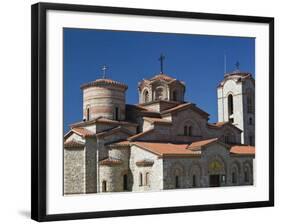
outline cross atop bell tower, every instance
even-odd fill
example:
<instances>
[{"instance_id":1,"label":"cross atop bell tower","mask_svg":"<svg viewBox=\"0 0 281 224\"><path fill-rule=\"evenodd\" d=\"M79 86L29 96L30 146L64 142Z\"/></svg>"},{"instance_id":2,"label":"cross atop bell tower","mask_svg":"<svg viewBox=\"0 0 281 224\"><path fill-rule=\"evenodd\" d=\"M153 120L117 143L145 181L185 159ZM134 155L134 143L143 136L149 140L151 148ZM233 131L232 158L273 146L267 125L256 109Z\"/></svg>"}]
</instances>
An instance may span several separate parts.
<instances>
[{"instance_id":1,"label":"cross atop bell tower","mask_svg":"<svg viewBox=\"0 0 281 224\"><path fill-rule=\"evenodd\" d=\"M106 70L109 68L105 65L103 65L103 67L101 69L103 73L102 75L103 79L106 79Z\"/></svg>"},{"instance_id":2,"label":"cross atop bell tower","mask_svg":"<svg viewBox=\"0 0 281 224\"><path fill-rule=\"evenodd\" d=\"M163 62L165 58L165 57L161 52L160 58L159 56L160 66L160 73L163 74Z\"/></svg>"}]
</instances>

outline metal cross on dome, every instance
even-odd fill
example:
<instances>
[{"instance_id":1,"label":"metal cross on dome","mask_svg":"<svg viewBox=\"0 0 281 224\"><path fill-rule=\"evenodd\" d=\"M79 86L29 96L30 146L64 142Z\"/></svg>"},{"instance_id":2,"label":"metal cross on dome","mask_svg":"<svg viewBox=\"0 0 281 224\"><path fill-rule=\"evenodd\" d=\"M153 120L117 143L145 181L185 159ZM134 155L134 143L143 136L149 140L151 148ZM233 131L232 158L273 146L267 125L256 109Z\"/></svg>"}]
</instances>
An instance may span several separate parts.
<instances>
[{"instance_id":1,"label":"metal cross on dome","mask_svg":"<svg viewBox=\"0 0 281 224\"><path fill-rule=\"evenodd\" d=\"M160 64L160 73L163 74L163 62L165 58L165 57L162 53L159 58Z\"/></svg>"},{"instance_id":2,"label":"metal cross on dome","mask_svg":"<svg viewBox=\"0 0 281 224\"><path fill-rule=\"evenodd\" d=\"M237 70L239 70L240 64L238 60L235 65Z\"/></svg>"},{"instance_id":3,"label":"metal cross on dome","mask_svg":"<svg viewBox=\"0 0 281 224\"><path fill-rule=\"evenodd\" d=\"M102 68L103 74L103 79L107 78L106 77L106 70L109 68L105 65L104 64Z\"/></svg>"}]
</instances>

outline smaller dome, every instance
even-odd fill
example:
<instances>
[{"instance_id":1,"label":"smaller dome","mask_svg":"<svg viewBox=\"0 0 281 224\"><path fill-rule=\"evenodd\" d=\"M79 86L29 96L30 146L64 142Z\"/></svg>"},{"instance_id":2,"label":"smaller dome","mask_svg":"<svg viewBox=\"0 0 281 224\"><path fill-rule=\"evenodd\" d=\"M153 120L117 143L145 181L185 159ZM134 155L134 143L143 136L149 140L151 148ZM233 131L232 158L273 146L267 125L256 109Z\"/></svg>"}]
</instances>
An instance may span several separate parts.
<instances>
[{"instance_id":1,"label":"smaller dome","mask_svg":"<svg viewBox=\"0 0 281 224\"><path fill-rule=\"evenodd\" d=\"M240 76L238 77L243 77L251 75L250 73L239 71L241 70L236 70L234 71L229 73L225 73L224 77L230 77L231 76L236 77Z\"/></svg>"},{"instance_id":2,"label":"smaller dome","mask_svg":"<svg viewBox=\"0 0 281 224\"><path fill-rule=\"evenodd\" d=\"M102 87L113 86L121 88L125 90L129 87L125 84L114 80L108 79L97 79L97 80L81 85L81 87L79 88L83 89L88 87L97 86Z\"/></svg>"},{"instance_id":3,"label":"smaller dome","mask_svg":"<svg viewBox=\"0 0 281 224\"><path fill-rule=\"evenodd\" d=\"M161 73L157 75L156 75L150 79L149 78L150 81L159 80L170 81L175 80L175 79L165 74Z\"/></svg>"}]
</instances>

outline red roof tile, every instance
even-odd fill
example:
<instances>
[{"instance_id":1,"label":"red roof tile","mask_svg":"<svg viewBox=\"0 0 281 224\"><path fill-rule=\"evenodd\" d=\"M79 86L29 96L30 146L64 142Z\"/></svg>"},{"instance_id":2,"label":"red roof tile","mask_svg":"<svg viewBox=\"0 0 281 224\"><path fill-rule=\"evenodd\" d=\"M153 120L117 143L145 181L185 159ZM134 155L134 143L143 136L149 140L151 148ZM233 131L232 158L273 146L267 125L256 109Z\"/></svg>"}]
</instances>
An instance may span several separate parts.
<instances>
[{"instance_id":1,"label":"red roof tile","mask_svg":"<svg viewBox=\"0 0 281 224\"><path fill-rule=\"evenodd\" d=\"M102 165L117 165L122 164L122 160L113 158L107 158L105 159L100 161L99 164Z\"/></svg>"},{"instance_id":2,"label":"red roof tile","mask_svg":"<svg viewBox=\"0 0 281 224\"><path fill-rule=\"evenodd\" d=\"M121 121L113 120L101 117L95 119L94 120L78 122L70 125L72 127L81 127L86 126L91 124L100 123L116 124L121 125L134 126L138 126L138 124L130 122L125 121Z\"/></svg>"},{"instance_id":3,"label":"red roof tile","mask_svg":"<svg viewBox=\"0 0 281 224\"><path fill-rule=\"evenodd\" d=\"M138 166L142 166L143 167L147 166L151 166L155 163L154 162L153 160L143 159L144 160L137 161L136 164Z\"/></svg>"},{"instance_id":4,"label":"red roof tile","mask_svg":"<svg viewBox=\"0 0 281 224\"><path fill-rule=\"evenodd\" d=\"M172 124L172 122L168 120L159 118L144 117L142 118L150 123L154 123L165 124Z\"/></svg>"},{"instance_id":5,"label":"red roof tile","mask_svg":"<svg viewBox=\"0 0 281 224\"><path fill-rule=\"evenodd\" d=\"M78 134L79 135L83 137L90 137L94 135L95 134L91 131L85 128L79 127L76 127L72 128L72 130L73 132Z\"/></svg>"},{"instance_id":6,"label":"red roof tile","mask_svg":"<svg viewBox=\"0 0 281 224\"><path fill-rule=\"evenodd\" d=\"M96 79L98 80L81 85L81 89L87 88L93 86L116 86L121 88L125 90L129 87L125 84L114 80L108 79Z\"/></svg>"},{"instance_id":7,"label":"red roof tile","mask_svg":"<svg viewBox=\"0 0 281 224\"><path fill-rule=\"evenodd\" d=\"M77 142L73 140L69 141L68 141L64 143L64 148L84 148L85 144L83 143Z\"/></svg>"},{"instance_id":8,"label":"red roof tile","mask_svg":"<svg viewBox=\"0 0 281 224\"><path fill-rule=\"evenodd\" d=\"M154 131L154 129L149 129L149 130L139 133L128 138L127 140L131 141L135 140L140 137L144 136Z\"/></svg>"},{"instance_id":9,"label":"red roof tile","mask_svg":"<svg viewBox=\"0 0 281 224\"><path fill-rule=\"evenodd\" d=\"M159 80L171 81L175 79L165 74L161 74L163 73L153 76L150 80L149 78L150 81Z\"/></svg>"},{"instance_id":10,"label":"red roof tile","mask_svg":"<svg viewBox=\"0 0 281 224\"><path fill-rule=\"evenodd\" d=\"M201 149L201 147L208 145L214 142L217 142L218 140L218 138L211 138L213 139L209 139L197 141L191 143L188 147L188 149L192 150L196 150Z\"/></svg>"},{"instance_id":11,"label":"red roof tile","mask_svg":"<svg viewBox=\"0 0 281 224\"><path fill-rule=\"evenodd\" d=\"M142 142L132 142L132 144L151 152L160 156L197 156L201 154L201 152L193 151L188 149L188 144L182 144L170 143Z\"/></svg>"},{"instance_id":12,"label":"red roof tile","mask_svg":"<svg viewBox=\"0 0 281 224\"><path fill-rule=\"evenodd\" d=\"M240 131L241 132L243 131L237 127L229 122L227 121L225 122L210 123L208 123L208 126L211 128L220 128L226 125L230 125L229 126L234 128Z\"/></svg>"},{"instance_id":13,"label":"red roof tile","mask_svg":"<svg viewBox=\"0 0 281 224\"><path fill-rule=\"evenodd\" d=\"M235 145L237 146L232 146L230 150L231 153L241 155L255 155L255 148L254 146L242 145Z\"/></svg>"},{"instance_id":14,"label":"red roof tile","mask_svg":"<svg viewBox=\"0 0 281 224\"><path fill-rule=\"evenodd\" d=\"M169 109L161 112L161 114L165 114L174 112L182 110L188 108L190 108L194 110L199 113L205 117L209 117L209 114L197 107L195 104L191 103L184 103Z\"/></svg>"}]
</instances>

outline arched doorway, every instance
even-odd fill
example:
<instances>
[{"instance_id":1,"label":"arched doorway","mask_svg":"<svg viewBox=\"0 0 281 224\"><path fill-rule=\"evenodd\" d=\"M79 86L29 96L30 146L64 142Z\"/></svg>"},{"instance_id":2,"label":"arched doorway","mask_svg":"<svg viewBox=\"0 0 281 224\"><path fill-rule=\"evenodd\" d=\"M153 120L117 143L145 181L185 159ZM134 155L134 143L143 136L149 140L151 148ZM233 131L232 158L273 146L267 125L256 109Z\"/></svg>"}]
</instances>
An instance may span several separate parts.
<instances>
[{"instance_id":1,"label":"arched doorway","mask_svg":"<svg viewBox=\"0 0 281 224\"><path fill-rule=\"evenodd\" d=\"M126 173L124 176L123 174L123 190L126 191L128 190L128 177Z\"/></svg>"},{"instance_id":2,"label":"arched doorway","mask_svg":"<svg viewBox=\"0 0 281 224\"><path fill-rule=\"evenodd\" d=\"M107 192L107 183L108 182L104 181L102 183L102 192Z\"/></svg>"},{"instance_id":3,"label":"arched doorway","mask_svg":"<svg viewBox=\"0 0 281 224\"><path fill-rule=\"evenodd\" d=\"M222 182L225 182L225 172L226 174L224 163L220 158L216 158L211 160L208 167L209 179L209 186L212 187L219 187L223 184L225 184Z\"/></svg>"}]
</instances>

